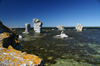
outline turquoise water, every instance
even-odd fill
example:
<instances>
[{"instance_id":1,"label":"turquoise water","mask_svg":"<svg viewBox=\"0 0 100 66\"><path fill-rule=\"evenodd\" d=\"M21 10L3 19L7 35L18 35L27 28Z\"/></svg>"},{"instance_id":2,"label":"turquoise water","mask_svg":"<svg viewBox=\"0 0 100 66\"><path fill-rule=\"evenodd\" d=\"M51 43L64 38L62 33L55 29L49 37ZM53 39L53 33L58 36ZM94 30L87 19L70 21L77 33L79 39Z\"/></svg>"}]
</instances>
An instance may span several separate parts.
<instances>
[{"instance_id":1,"label":"turquoise water","mask_svg":"<svg viewBox=\"0 0 100 66\"><path fill-rule=\"evenodd\" d=\"M60 35L61 31L60 31L56 29L54 30L46 28L47 29L42 29L42 33L38 34L36 32L35 34L33 29L30 30L30 34L22 34L23 31L24 33L24 29L19 29L15 31L18 33L18 34L23 36L23 38L21 39L19 39L21 46L22 46L20 50L22 51L26 51L27 53L34 54L38 56L43 59L42 64L44 66L100 66L100 29L83 29L83 32L79 33L78 31L77 33L75 29L66 29L64 32L70 37L66 38L62 39L63 38L56 38L53 36Z\"/></svg>"}]
</instances>

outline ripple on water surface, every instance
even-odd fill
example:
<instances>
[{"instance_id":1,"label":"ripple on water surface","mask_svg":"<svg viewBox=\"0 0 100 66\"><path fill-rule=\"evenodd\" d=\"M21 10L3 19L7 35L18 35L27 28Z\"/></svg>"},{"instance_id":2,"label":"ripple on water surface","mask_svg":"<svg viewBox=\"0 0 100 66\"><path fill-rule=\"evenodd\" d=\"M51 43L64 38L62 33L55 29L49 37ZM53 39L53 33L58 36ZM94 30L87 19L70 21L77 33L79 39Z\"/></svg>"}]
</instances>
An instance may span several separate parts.
<instances>
[{"instance_id":1,"label":"ripple on water surface","mask_svg":"<svg viewBox=\"0 0 100 66\"><path fill-rule=\"evenodd\" d=\"M24 39L20 40L20 44L22 45L21 49L22 51L26 51L27 53L34 54L38 56L43 59L43 65L46 66L60 66L58 65L63 66L100 66L100 44L99 40L98 40L100 36L99 33L100 35L100 30L95 30L97 31L90 29L92 30L83 30L83 32L79 33L74 30L70 29L72 30L67 30L67 28L64 32L70 37L62 39L54 38L53 37L60 34L61 32L62 31L55 30L45 29L45 30L43 29L41 34L36 34L32 31L34 30L30 30L30 34L26 35L21 34L22 30L15 31L19 34L23 35L24 38L28 38L26 39ZM94 38L96 39L93 39Z\"/></svg>"}]
</instances>

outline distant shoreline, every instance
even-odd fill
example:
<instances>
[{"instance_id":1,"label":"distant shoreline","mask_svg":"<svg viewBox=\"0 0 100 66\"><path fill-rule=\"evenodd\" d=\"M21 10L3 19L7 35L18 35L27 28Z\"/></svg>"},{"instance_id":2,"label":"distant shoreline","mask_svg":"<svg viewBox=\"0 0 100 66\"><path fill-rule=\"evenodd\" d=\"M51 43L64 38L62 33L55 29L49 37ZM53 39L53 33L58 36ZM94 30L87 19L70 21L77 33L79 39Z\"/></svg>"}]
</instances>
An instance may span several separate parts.
<instances>
[{"instance_id":1,"label":"distant shoreline","mask_svg":"<svg viewBox=\"0 0 100 66\"><path fill-rule=\"evenodd\" d=\"M83 27L83 29L100 29L100 27ZM48 28L49 29L57 29L57 27L42 27L42 29ZM76 27L63 27L66 29L74 29ZM19 28L11 28L14 29L24 29L26 28L22 28L18 27ZM33 27L30 28L33 29Z\"/></svg>"}]
</instances>

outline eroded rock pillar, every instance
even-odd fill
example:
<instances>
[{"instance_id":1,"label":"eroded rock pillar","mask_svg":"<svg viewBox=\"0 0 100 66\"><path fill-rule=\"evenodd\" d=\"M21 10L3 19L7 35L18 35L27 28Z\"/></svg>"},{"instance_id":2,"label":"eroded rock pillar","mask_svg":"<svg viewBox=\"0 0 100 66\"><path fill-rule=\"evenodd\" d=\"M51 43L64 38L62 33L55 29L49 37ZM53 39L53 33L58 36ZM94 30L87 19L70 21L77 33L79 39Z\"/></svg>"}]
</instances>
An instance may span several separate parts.
<instances>
[{"instance_id":1,"label":"eroded rock pillar","mask_svg":"<svg viewBox=\"0 0 100 66\"><path fill-rule=\"evenodd\" d=\"M25 23L25 32L22 33L29 33L30 28L31 28L29 23Z\"/></svg>"},{"instance_id":2,"label":"eroded rock pillar","mask_svg":"<svg viewBox=\"0 0 100 66\"><path fill-rule=\"evenodd\" d=\"M78 32L82 32L83 27L82 24L78 23L76 27L75 27L77 31Z\"/></svg>"},{"instance_id":3,"label":"eroded rock pillar","mask_svg":"<svg viewBox=\"0 0 100 66\"><path fill-rule=\"evenodd\" d=\"M42 27L43 23L38 19L33 19L34 27L34 31L37 33L41 33L42 29Z\"/></svg>"}]
</instances>

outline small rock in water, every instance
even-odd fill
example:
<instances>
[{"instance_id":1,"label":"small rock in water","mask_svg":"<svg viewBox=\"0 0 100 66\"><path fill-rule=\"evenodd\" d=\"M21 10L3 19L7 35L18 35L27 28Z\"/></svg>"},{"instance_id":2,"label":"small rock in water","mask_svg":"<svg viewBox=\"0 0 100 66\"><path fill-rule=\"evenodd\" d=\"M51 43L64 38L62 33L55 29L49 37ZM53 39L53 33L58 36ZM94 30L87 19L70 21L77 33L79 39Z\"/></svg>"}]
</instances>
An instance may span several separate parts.
<instances>
[{"instance_id":1,"label":"small rock in water","mask_svg":"<svg viewBox=\"0 0 100 66\"><path fill-rule=\"evenodd\" d=\"M53 28L52 30L54 30Z\"/></svg>"},{"instance_id":2,"label":"small rock in water","mask_svg":"<svg viewBox=\"0 0 100 66\"><path fill-rule=\"evenodd\" d=\"M69 36L67 35L62 31L60 35L56 35L56 37L64 38Z\"/></svg>"},{"instance_id":3,"label":"small rock in water","mask_svg":"<svg viewBox=\"0 0 100 66\"><path fill-rule=\"evenodd\" d=\"M54 57L48 57L49 61L50 60Z\"/></svg>"},{"instance_id":4,"label":"small rock in water","mask_svg":"<svg viewBox=\"0 0 100 66\"><path fill-rule=\"evenodd\" d=\"M22 38L21 34L20 36L19 34L19 38Z\"/></svg>"}]
</instances>

